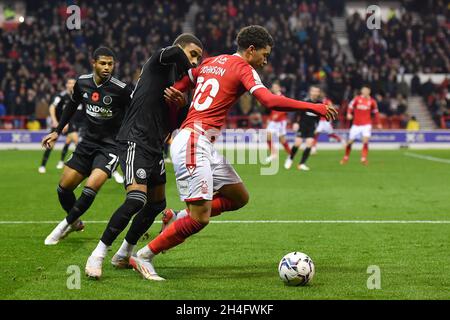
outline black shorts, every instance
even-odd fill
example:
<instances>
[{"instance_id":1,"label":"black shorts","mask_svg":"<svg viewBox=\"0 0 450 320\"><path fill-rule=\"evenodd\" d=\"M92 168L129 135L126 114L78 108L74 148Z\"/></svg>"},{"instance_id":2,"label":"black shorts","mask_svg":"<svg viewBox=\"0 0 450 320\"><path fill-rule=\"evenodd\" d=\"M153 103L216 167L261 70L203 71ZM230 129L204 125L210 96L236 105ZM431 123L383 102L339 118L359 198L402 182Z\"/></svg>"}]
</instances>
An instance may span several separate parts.
<instances>
[{"instance_id":1,"label":"black shorts","mask_svg":"<svg viewBox=\"0 0 450 320\"><path fill-rule=\"evenodd\" d=\"M166 172L163 154L157 155L150 153L146 150L134 142L129 141L127 142L119 142L118 146L119 152L119 156L121 168L125 176L125 187L132 184L134 179L138 184L147 185L149 188L164 184L166 183Z\"/></svg>"},{"instance_id":2,"label":"black shorts","mask_svg":"<svg viewBox=\"0 0 450 320\"><path fill-rule=\"evenodd\" d=\"M116 145L108 144L102 144L85 139L82 139L69 159L66 163L67 166L75 170L86 177L89 176L94 169L100 169L108 174L108 178L115 171L119 161Z\"/></svg>"},{"instance_id":3,"label":"black shorts","mask_svg":"<svg viewBox=\"0 0 450 320\"><path fill-rule=\"evenodd\" d=\"M297 137L304 139L310 138L314 138L316 126L314 125L309 125L305 126L300 126L300 128L297 133Z\"/></svg>"}]
</instances>

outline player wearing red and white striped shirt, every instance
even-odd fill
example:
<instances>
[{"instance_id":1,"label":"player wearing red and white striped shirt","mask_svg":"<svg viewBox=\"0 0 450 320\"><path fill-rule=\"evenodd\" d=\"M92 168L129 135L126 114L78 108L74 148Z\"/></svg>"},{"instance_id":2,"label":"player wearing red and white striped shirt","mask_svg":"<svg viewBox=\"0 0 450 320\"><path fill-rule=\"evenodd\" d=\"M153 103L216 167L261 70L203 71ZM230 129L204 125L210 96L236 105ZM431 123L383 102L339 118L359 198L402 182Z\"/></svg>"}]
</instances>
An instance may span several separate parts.
<instances>
[{"instance_id":1,"label":"player wearing red and white striped shirt","mask_svg":"<svg viewBox=\"0 0 450 320\"><path fill-rule=\"evenodd\" d=\"M357 139L361 139L363 143L363 147L361 155L361 163L367 166L368 146L369 140L371 136L372 124L372 114L374 117L378 129L381 129L378 109L376 100L370 96L371 90L368 86L363 86L361 90L361 95L355 97L349 104L347 112L347 119L353 121L346 146L345 154L343 158L339 163L344 164L348 162L353 142Z\"/></svg>"},{"instance_id":2,"label":"player wearing red and white striped shirt","mask_svg":"<svg viewBox=\"0 0 450 320\"><path fill-rule=\"evenodd\" d=\"M223 212L236 210L247 204L249 195L241 179L226 159L215 150L213 143L226 121L228 111L241 95L248 91L263 105L272 110L281 111L308 110L327 117L329 119L334 119L337 113L334 108L321 104L308 103L273 94L262 83L254 68L261 68L267 64L267 60L273 46L273 40L267 30L260 26L249 26L241 30L237 36L238 52L233 55L222 55L206 59L200 66L189 71L189 76L184 78L172 88L165 91L170 102L170 97L176 89L183 91L194 85L195 91L189 112L171 146L171 152L178 189L181 200L186 202L187 208L176 215L172 209L166 210L165 228L157 237L137 253L138 258L130 257L130 262L136 270L145 276L145 270L152 270L152 258L161 252L176 246L192 235L198 232L208 224L211 216L216 216ZM175 221L168 225L169 220Z\"/></svg>"},{"instance_id":3,"label":"player wearing red and white striped shirt","mask_svg":"<svg viewBox=\"0 0 450 320\"><path fill-rule=\"evenodd\" d=\"M287 113L283 111L271 111L266 129L267 131L267 142L269 150L270 155L267 157L266 162L269 163L277 157L277 153L274 147L272 139L274 135L278 138L280 143L288 155L290 154L291 150L286 140L287 124ZM277 82L274 82L271 88L272 93L276 95L282 95L281 85Z\"/></svg>"}]
</instances>

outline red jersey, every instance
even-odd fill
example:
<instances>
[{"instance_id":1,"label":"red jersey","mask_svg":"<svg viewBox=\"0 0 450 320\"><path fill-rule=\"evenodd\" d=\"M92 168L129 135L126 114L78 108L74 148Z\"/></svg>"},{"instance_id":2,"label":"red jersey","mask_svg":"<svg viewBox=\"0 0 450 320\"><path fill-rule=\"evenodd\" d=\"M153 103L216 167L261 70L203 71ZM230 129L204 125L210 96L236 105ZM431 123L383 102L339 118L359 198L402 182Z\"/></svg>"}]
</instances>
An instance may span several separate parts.
<instances>
[{"instance_id":1,"label":"red jersey","mask_svg":"<svg viewBox=\"0 0 450 320\"><path fill-rule=\"evenodd\" d=\"M286 121L287 119L287 113L282 111L278 111L272 110L269 116L269 121L278 122Z\"/></svg>"},{"instance_id":2,"label":"red jersey","mask_svg":"<svg viewBox=\"0 0 450 320\"><path fill-rule=\"evenodd\" d=\"M379 123L378 118L378 111L377 102L372 97L366 98L361 95L354 98L350 103L348 107L347 114L353 113L353 125L365 125L372 124L371 116L372 112L375 116L377 122Z\"/></svg>"},{"instance_id":3,"label":"red jersey","mask_svg":"<svg viewBox=\"0 0 450 320\"><path fill-rule=\"evenodd\" d=\"M244 92L248 91L252 93L259 88L264 87L257 72L240 56L236 54L234 55L222 55L206 59L200 66L189 70L189 77L193 84L196 85L190 108L187 117L180 128L193 127L194 122L201 124L202 128L206 130L212 128L219 129L225 125L227 114L229 110Z\"/></svg>"},{"instance_id":4,"label":"red jersey","mask_svg":"<svg viewBox=\"0 0 450 320\"><path fill-rule=\"evenodd\" d=\"M231 55L221 55L205 59L201 65L195 68L189 70L188 75L174 85L175 88L181 91L186 91L188 87L194 85L195 90L187 117L180 128L190 128L201 129L205 130L214 129L219 129L225 125L228 111L239 98L246 91L255 96L258 101L265 106L272 110L281 111L310 110L321 115L325 115L327 111L325 105L309 103L295 100L282 96L278 96L273 94L263 85L259 76L253 67L238 54Z\"/></svg>"}]
</instances>

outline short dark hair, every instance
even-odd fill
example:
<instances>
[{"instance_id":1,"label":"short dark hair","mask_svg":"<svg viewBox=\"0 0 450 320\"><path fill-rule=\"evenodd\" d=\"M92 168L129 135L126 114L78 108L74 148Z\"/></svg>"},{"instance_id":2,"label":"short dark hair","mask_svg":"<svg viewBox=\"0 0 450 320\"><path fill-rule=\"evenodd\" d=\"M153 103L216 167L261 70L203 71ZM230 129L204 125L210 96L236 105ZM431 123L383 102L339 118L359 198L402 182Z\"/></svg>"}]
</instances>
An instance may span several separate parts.
<instances>
[{"instance_id":1,"label":"short dark hair","mask_svg":"<svg viewBox=\"0 0 450 320\"><path fill-rule=\"evenodd\" d=\"M187 33L183 33L177 37L173 43L173 45L179 45L183 48L187 45L191 43L195 44L203 50L203 45L201 41L195 36L193 34Z\"/></svg>"},{"instance_id":2,"label":"short dark hair","mask_svg":"<svg viewBox=\"0 0 450 320\"><path fill-rule=\"evenodd\" d=\"M242 51L245 50L252 45L258 50L266 47L267 46L273 47L274 42L272 37L268 31L264 27L257 25L250 25L240 30L237 36L236 41L238 46L238 50Z\"/></svg>"},{"instance_id":3,"label":"short dark hair","mask_svg":"<svg viewBox=\"0 0 450 320\"><path fill-rule=\"evenodd\" d=\"M116 60L116 57L114 53L110 48L106 47L100 47L96 49L93 54L93 58L96 62L98 60L100 56L109 56L113 57L114 60Z\"/></svg>"}]
</instances>

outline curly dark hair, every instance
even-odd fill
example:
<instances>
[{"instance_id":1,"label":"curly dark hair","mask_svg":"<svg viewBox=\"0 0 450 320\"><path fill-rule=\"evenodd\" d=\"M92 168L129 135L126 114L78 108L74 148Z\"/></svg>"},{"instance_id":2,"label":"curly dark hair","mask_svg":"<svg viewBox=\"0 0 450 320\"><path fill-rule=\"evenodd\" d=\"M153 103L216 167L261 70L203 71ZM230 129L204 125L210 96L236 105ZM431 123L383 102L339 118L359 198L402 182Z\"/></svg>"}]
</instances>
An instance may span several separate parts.
<instances>
[{"instance_id":1,"label":"curly dark hair","mask_svg":"<svg viewBox=\"0 0 450 320\"><path fill-rule=\"evenodd\" d=\"M236 39L238 47L240 51L247 49L248 47L252 45L258 50L266 47L267 46L273 47L273 39L269 32L263 27L258 25L253 25L242 28L239 32Z\"/></svg>"},{"instance_id":2,"label":"curly dark hair","mask_svg":"<svg viewBox=\"0 0 450 320\"><path fill-rule=\"evenodd\" d=\"M100 47L96 49L93 54L93 58L96 62L98 60L100 56L104 56L113 57L114 60L116 60L116 56L112 50L110 48L106 47Z\"/></svg>"}]
</instances>

